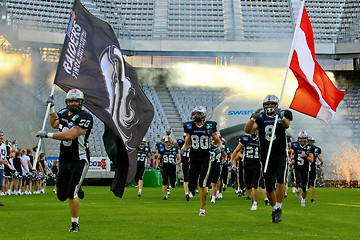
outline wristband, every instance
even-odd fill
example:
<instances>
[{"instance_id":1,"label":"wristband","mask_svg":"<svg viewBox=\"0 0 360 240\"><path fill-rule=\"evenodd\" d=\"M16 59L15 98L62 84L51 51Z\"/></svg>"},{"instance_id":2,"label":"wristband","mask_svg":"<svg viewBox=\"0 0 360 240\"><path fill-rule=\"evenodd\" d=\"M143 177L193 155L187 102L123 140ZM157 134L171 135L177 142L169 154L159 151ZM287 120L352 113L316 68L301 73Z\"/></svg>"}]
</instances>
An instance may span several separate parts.
<instances>
[{"instance_id":1,"label":"wristband","mask_svg":"<svg viewBox=\"0 0 360 240\"><path fill-rule=\"evenodd\" d=\"M55 133L47 133L47 137L49 138L53 138L53 134Z\"/></svg>"},{"instance_id":2,"label":"wristband","mask_svg":"<svg viewBox=\"0 0 360 240\"><path fill-rule=\"evenodd\" d=\"M49 115L56 112L55 111L55 110L53 105L51 108L50 106Z\"/></svg>"}]
</instances>

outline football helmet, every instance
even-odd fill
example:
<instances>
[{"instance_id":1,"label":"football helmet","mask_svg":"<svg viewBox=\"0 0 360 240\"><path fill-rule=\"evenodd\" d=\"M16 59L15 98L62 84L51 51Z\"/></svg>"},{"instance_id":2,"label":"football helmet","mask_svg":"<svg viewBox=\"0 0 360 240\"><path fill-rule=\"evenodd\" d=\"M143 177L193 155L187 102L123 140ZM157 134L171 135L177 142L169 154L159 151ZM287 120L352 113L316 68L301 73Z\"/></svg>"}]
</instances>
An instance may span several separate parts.
<instances>
[{"instance_id":1,"label":"football helmet","mask_svg":"<svg viewBox=\"0 0 360 240\"><path fill-rule=\"evenodd\" d=\"M65 99L65 103L67 107L67 109L71 112L75 113L79 112L82 108L84 101L84 96L83 92L77 89L71 89L67 94ZM69 101L71 101L72 100L77 100L79 101L79 105L69 105Z\"/></svg>"},{"instance_id":2,"label":"football helmet","mask_svg":"<svg viewBox=\"0 0 360 240\"><path fill-rule=\"evenodd\" d=\"M141 149L145 147L146 143L146 141L145 136L141 141L139 146Z\"/></svg>"},{"instance_id":3,"label":"football helmet","mask_svg":"<svg viewBox=\"0 0 360 240\"><path fill-rule=\"evenodd\" d=\"M308 141L313 141L311 142L315 143L315 138L309 135L308 137Z\"/></svg>"},{"instance_id":4,"label":"football helmet","mask_svg":"<svg viewBox=\"0 0 360 240\"><path fill-rule=\"evenodd\" d=\"M263 108L266 115L270 116L274 116L276 113L276 109L277 111L279 101L278 96L277 98L274 94L270 94L266 96L263 101ZM265 106L268 104L275 104L275 107L269 107Z\"/></svg>"},{"instance_id":5,"label":"football helmet","mask_svg":"<svg viewBox=\"0 0 360 240\"><path fill-rule=\"evenodd\" d=\"M198 122L205 121L207 115L207 111L205 107L201 106L196 106L193 110L191 116L191 120L196 121L194 122ZM200 113L200 117L196 116L195 117L195 113Z\"/></svg>"},{"instance_id":6,"label":"football helmet","mask_svg":"<svg viewBox=\"0 0 360 240\"><path fill-rule=\"evenodd\" d=\"M301 146L305 146L308 142L308 135L306 131L301 131L300 133L299 131L298 138L299 143Z\"/></svg>"}]
</instances>

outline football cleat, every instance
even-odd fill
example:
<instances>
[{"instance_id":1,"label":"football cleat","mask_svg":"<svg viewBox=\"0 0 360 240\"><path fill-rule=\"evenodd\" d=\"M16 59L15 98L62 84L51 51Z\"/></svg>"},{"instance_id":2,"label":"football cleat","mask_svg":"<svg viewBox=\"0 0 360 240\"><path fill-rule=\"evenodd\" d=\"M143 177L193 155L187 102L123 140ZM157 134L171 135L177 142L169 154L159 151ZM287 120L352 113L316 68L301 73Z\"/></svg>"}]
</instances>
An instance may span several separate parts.
<instances>
[{"instance_id":1,"label":"football cleat","mask_svg":"<svg viewBox=\"0 0 360 240\"><path fill-rule=\"evenodd\" d=\"M312 199L311 198L310 203L314 203L314 199Z\"/></svg>"},{"instance_id":2,"label":"football cleat","mask_svg":"<svg viewBox=\"0 0 360 240\"><path fill-rule=\"evenodd\" d=\"M190 199L190 195L188 194L185 195L187 201L191 200Z\"/></svg>"},{"instance_id":3,"label":"football cleat","mask_svg":"<svg viewBox=\"0 0 360 240\"><path fill-rule=\"evenodd\" d=\"M270 205L269 200L267 199L265 200L264 201L265 204L263 205L267 206Z\"/></svg>"},{"instance_id":4,"label":"football cleat","mask_svg":"<svg viewBox=\"0 0 360 240\"><path fill-rule=\"evenodd\" d=\"M205 216L205 209L204 211L200 211L199 214L199 216Z\"/></svg>"},{"instance_id":5,"label":"football cleat","mask_svg":"<svg viewBox=\"0 0 360 240\"><path fill-rule=\"evenodd\" d=\"M257 204L253 204L250 210L254 211L257 210Z\"/></svg>"},{"instance_id":6,"label":"football cleat","mask_svg":"<svg viewBox=\"0 0 360 240\"><path fill-rule=\"evenodd\" d=\"M215 199L212 199L211 202L211 204L215 204Z\"/></svg>"},{"instance_id":7,"label":"football cleat","mask_svg":"<svg viewBox=\"0 0 360 240\"><path fill-rule=\"evenodd\" d=\"M163 200L168 200L168 197L166 196L164 196Z\"/></svg>"},{"instance_id":8,"label":"football cleat","mask_svg":"<svg viewBox=\"0 0 360 240\"><path fill-rule=\"evenodd\" d=\"M5 206L1 203L0 201L0 206Z\"/></svg>"},{"instance_id":9,"label":"football cleat","mask_svg":"<svg viewBox=\"0 0 360 240\"><path fill-rule=\"evenodd\" d=\"M281 221L282 219L282 212L281 208L278 208L274 211L272 211L272 221L273 223L277 223Z\"/></svg>"},{"instance_id":10,"label":"football cleat","mask_svg":"<svg viewBox=\"0 0 360 240\"><path fill-rule=\"evenodd\" d=\"M141 192L138 192L138 197L141 197Z\"/></svg>"},{"instance_id":11,"label":"football cleat","mask_svg":"<svg viewBox=\"0 0 360 240\"><path fill-rule=\"evenodd\" d=\"M69 232L79 232L79 224L75 222L72 222L71 229L70 227Z\"/></svg>"},{"instance_id":12,"label":"football cleat","mask_svg":"<svg viewBox=\"0 0 360 240\"><path fill-rule=\"evenodd\" d=\"M305 204L305 199L302 199L301 202L301 206L303 206L304 208Z\"/></svg>"},{"instance_id":13,"label":"football cleat","mask_svg":"<svg viewBox=\"0 0 360 240\"><path fill-rule=\"evenodd\" d=\"M245 200L251 200L250 196L249 196L245 198L247 199Z\"/></svg>"}]
</instances>

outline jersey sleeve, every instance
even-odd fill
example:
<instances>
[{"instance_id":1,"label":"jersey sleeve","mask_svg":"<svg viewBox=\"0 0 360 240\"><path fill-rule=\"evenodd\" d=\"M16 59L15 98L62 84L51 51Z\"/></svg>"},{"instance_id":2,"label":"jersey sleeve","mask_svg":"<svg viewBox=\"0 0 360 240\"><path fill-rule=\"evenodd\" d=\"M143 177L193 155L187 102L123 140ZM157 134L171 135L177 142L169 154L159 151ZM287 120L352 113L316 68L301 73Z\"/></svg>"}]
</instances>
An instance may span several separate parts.
<instances>
[{"instance_id":1,"label":"jersey sleeve","mask_svg":"<svg viewBox=\"0 0 360 240\"><path fill-rule=\"evenodd\" d=\"M74 116L74 118L76 118L74 122L74 125L76 125L84 129L89 130L87 129L92 129L93 123L93 119L91 115L89 113L85 112L80 112L80 113Z\"/></svg>"},{"instance_id":2,"label":"jersey sleeve","mask_svg":"<svg viewBox=\"0 0 360 240\"><path fill-rule=\"evenodd\" d=\"M184 122L183 129L184 127L184 131L186 134L190 134L192 129L192 125L193 126L191 122L186 122L185 124Z\"/></svg>"},{"instance_id":3,"label":"jersey sleeve","mask_svg":"<svg viewBox=\"0 0 360 240\"><path fill-rule=\"evenodd\" d=\"M291 121L293 120L293 115L291 111L289 110L285 110L284 113L284 117Z\"/></svg>"}]
</instances>

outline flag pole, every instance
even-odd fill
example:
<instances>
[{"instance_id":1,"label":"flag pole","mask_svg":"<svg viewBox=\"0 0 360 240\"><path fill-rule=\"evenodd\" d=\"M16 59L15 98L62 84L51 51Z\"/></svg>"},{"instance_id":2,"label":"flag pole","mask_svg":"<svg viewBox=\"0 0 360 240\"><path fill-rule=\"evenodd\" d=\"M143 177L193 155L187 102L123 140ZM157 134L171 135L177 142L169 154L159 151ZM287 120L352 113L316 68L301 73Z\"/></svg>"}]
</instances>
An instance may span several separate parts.
<instances>
[{"instance_id":1,"label":"flag pole","mask_svg":"<svg viewBox=\"0 0 360 240\"><path fill-rule=\"evenodd\" d=\"M282 100L288 73L291 61L295 47L295 43L297 39L298 31L300 27L301 20L304 8L305 2L305 0L299 0L301 1L299 13L297 21L291 46L288 58L287 66L284 80L280 97L278 105L279 108L281 105ZM278 119L278 115L276 115L273 128L267 155L263 172L266 173L270 156L271 151L275 133L277 123Z\"/></svg>"},{"instance_id":2,"label":"flag pole","mask_svg":"<svg viewBox=\"0 0 360 240\"><path fill-rule=\"evenodd\" d=\"M36 150L35 158L33 164L33 170L37 169L36 168L36 165L39 154L42 141L42 139L40 136L39 141ZM51 103L48 103L47 106L44 119L43 122L41 130L45 130L45 126L48 118L51 105ZM54 93L55 87L55 83L54 83L51 90L50 96L52 96Z\"/></svg>"}]
</instances>

